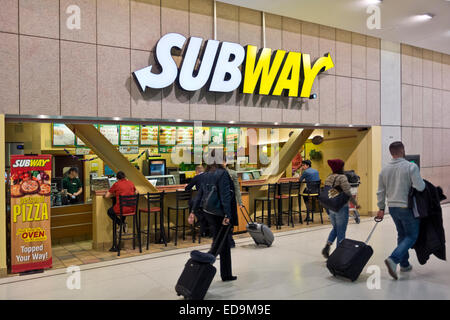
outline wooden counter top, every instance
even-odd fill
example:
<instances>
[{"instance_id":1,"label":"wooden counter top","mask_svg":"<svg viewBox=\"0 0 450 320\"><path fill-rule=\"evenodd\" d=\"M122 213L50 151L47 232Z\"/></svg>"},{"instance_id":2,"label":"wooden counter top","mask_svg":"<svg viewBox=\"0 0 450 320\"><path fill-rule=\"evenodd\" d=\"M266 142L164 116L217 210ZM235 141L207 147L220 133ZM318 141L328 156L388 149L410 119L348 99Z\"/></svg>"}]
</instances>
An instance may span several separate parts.
<instances>
[{"instance_id":1,"label":"wooden counter top","mask_svg":"<svg viewBox=\"0 0 450 320\"><path fill-rule=\"evenodd\" d=\"M158 186L156 187L159 192L165 191L163 192L167 193L174 193L178 190L184 190L187 184L182 184L178 185L174 185ZM104 196L108 190L96 190L95 192L96 196Z\"/></svg>"}]
</instances>

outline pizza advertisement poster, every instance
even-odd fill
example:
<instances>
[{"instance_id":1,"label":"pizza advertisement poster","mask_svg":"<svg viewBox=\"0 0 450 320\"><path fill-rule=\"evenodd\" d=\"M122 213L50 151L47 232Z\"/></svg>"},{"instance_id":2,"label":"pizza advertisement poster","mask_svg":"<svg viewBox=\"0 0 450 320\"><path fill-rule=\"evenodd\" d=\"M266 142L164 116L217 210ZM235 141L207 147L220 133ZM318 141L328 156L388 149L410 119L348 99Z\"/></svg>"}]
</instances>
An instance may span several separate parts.
<instances>
[{"instance_id":1,"label":"pizza advertisement poster","mask_svg":"<svg viewBox=\"0 0 450 320\"><path fill-rule=\"evenodd\" d=\"M50 217L51 179L51 155L28 156L18 155L11 155L10 159L11 169L11 264L11 272L18 273L33 270L48 268L52 268L51 231Z\"/></svg>"}]
</instances>

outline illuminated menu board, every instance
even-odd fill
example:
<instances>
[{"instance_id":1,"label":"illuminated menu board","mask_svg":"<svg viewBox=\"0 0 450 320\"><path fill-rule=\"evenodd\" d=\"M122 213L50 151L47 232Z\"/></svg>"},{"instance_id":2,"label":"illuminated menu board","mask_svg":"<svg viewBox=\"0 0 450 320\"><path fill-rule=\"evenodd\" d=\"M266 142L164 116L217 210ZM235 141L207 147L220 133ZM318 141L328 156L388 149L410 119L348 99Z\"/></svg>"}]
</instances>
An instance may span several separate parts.
<instances>
[{"instance_id":1,"label":"illuminated menu board","mask_svg":"<svg viewBox=\"0 0 450 320\"><path fill-rule=\"evenodd\" d=\"M114 145L119 145L119 126L117 125L99 125L99 129L101 133L105 136L110 143Z\"/></svg>"},{"instance_id":2,"label":"illuminated menu board","mask_svg":"<svg viewBox=\"0 0 450 320\"><path fill-rule=\"evenodd\" d=\"M52 129L53 127L53 146L74 146L75 144L75 134L64 124L60 124L54 123Z\"/></svg>"},{"instance_id":3,"label":"illuminated menu board","mask_svg":"<svg viewBox=\"0 0 450 320\"><path fill-rule=\"evenodd\" d=\"M192 145L193 137L193 127L177 127L177 138L176 143L179 145Z\"/></svg>"},{"instance_id":4,"label":"illuminated menu board","mask_svg":"<svg viewBox=\"0 0 450 320\"><path fill-rule=\"evenodd\" d=\"M237 144L238 142L239 132L239 128L227 128L226 131L226 142L229 143Z\"/></svg>"},{"instance_id":5,"label":"illuminated menu board","mask_svg":"<svg viewBox=\"0 0 450 320\"><path fill-rule=\"evenodd\" d=\"M225 128L221 127L212 127L211 130L211 143L216 144L223 144L224 140L223 141L224 137Z\"/></svg>"},{"instance_id":6,"label":"illuminated menu board","mask_svg":"<svg viewBox=\"0 0 450 320\"><path fill-rule=\"evenodd\" d=\"M131 146L137 146L139 143L139 133L140 133L139 129L139 125L121 125L120 128L120 144L126 146L130 145Z\"/></svg>"},{"instance_id":7,"label":"illuminated menu board","mask_svg":"<svg viewBox=\"0 0 450 320\"><path fill-rule=\"evenodd\" d=\"M209 144L210 140L210 128L208 127L194 127L194 143L198 145L204 145Z\"/></svg>"},{"instance_id":8,"label":"illuminated menu board","mask_svg":"<svg viewBox=\"0 0 450 320\"><path fill-rule=\"evenodd\" d=\"M140 145L146 146L157 145L158 145L158 126L144 125L142 125L140 131Z\"/></svg>"},{"instance_id":9,"label":"illuminated menu board","mask_svg":"<svg viewBox=\"0 0 450 320\"><path fill-rule=\"evenodd\" d=\"M168 126L160 126L159 129L159 144L163 146L168 146L175 145L176 143L176 135L177 131L176 127Z\"/></svg>"}]
</instances>

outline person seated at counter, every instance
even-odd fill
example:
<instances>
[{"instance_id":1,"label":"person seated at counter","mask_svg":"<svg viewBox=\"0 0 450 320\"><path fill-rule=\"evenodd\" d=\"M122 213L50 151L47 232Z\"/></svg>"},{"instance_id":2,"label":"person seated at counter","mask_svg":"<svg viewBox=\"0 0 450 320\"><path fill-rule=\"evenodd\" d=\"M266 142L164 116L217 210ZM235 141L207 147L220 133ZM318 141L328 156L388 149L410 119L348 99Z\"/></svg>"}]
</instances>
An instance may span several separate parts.
<instances>
[{"instance_id":1,"label":"person seated at counter","mask_svg":"<svg viewBox=\"0 0 450 320\"><path fill-rule=\"evenodd\" d=\"M320 192L319 191L319 187L321 186L308 184L310 182L316 182L320 181L320 178L318 170L311 168L311 164L312 165L310 160L303 160L301 165L302 173L299 180L301 182L305 181L306 183L306 187L303 192L312 194ZM305 204L309 203L308 202L308 196L303 196Z\"/></svg>"},{"instance_id":2,"label":"person seated at counter","mask_svg":"<svg viewBox=\"0 0 450 320\"><path fill-rule=\"evenodd\" d=\"M81 180L78 177L78 168L74 167L71 167L68 172L67 176L63 178L62 184L63 182L63 189L67 189L68 201L69 199L69 204L75 204L79 202L80 201L79 196L82 192L83 191L82 186Z\"/></svg>"},{"instance_id":3,"label":"person seated at counter","mask_svg":"<svg viewBox=\"0 0 450 320\"><path fill-rule=\"evenodd\" d=\"M117 180L104 196L104 198L111 198L115 196L116 201L113 207L109 208L107 212L108 216L114 221L115 220L117 225L123 227L123 231L126 233L127 226L125 220L126 217L122 217L122 221L119 217L120 211L119 196L127 196L136 194L136 189L134 183L126 179L125 172L119 171L116 176ZM133 208L127 207L123 207L124 213L128 213L133 211ZM116 243L114 243L110 251L117 251Z\"/></svg>"}]
</instances>

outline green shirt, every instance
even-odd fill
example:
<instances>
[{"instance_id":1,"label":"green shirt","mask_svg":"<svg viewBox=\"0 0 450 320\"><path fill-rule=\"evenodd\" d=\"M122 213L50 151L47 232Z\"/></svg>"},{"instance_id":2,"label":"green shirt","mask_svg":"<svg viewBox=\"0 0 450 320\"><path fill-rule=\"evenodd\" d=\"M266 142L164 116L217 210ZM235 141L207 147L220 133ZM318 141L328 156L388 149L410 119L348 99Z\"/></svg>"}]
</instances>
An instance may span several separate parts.
<instances>
[{"instance_id":1,"label":"green shirt","mask_svg":"<svg viewBox=\"0 0 450 320\"><path fill-rule=\"evenodd\" d=\"M63 180L63 189L67 189L67 192L71 194L73 194L79 191L82 186L81 182L79 178L76 178L72 179L68 177L65 177Z\"/></svg>"}]
</instances>

